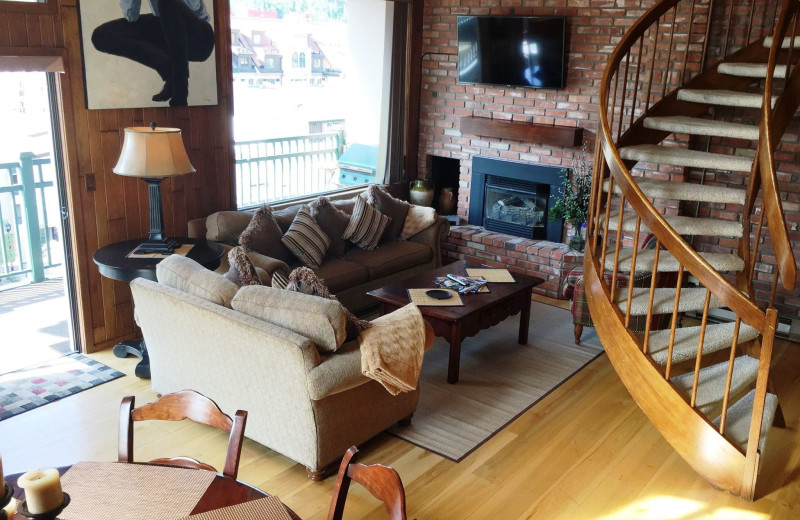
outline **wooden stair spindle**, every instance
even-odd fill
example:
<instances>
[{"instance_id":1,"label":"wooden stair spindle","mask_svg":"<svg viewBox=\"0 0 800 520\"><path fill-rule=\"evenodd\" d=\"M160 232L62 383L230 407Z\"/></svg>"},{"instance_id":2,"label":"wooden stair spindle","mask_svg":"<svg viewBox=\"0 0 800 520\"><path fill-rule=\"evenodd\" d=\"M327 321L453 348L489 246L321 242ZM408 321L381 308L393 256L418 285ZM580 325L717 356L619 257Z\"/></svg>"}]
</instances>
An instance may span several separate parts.
<instances>
[{"instance_id":1,"label":"wooden stair spindle","mask_svg":"<svg viewBox=\"0 0 800 520\"><path fill-rule=\"evenodd\" d=\"M730 351L728 371L726 376L725 389L723 396L722 412L721 413L719 431L721 435L724 435L727 416L727 412L730 394L731 385L736 355L736 346L737 348L741 323L741 319L737 317L734 328L734 332Z\"/></svg>"},{"instance_id":2,"label":"wooden stair spindle","mask_svg":"<svg viewBox=\"0 0 800 520\"><path fill-rule=\"evenodd\" d=\"M679 311L679 305L681 292L683 281L683 276L684 270L683 265L680 265L678 272L674 302L673 303L673 312L671 320L671 325L667 361L665 371L665 379L669 380L671 371L674 348L675 335L676 331Z\"/></svg>"}]
</instances>

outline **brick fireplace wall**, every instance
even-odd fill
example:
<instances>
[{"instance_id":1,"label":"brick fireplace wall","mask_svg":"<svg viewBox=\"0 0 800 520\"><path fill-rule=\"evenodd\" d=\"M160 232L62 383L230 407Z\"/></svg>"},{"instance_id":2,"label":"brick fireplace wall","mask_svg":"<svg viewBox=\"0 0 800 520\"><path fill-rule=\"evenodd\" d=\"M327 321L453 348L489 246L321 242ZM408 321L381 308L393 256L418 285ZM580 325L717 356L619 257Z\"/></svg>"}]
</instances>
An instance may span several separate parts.
<instances>
[{"instance_id":1,"label":"brick fireplace wall","mask_svg":"<svg viewBox=\"0 0 800 520\"><path fill-rule=\"evenodd\" d=\"M459 121L465 116L583 128L590 162L593 153L598 114L599 84L606 62L623 33L655 2L651 0L628 1L619 0L426 0L424 9L419 168L421 176L429 173L429 155L452 158L460 161L458 213L463 223L467 219L472 156L479 155L574 168L582 152L580 147L561 147L462 134ZM457 80L457 15L555 15L567 17L567 65L566 88L562 90L544 90L476 85L458 85ZM785 209L796 253L800 257L800 127L795 121L782 143L777 158ZM749 8L742 8L743 2L715 2L712 20L719 22L710 35L708 59L713 62L727 44L729 52L749 25ZM496 245L492 252L469 247L466 243L479 244L460 236L477 234L477 230L455 228L446 253L453 258L471 257L504 265L513 270L532 274L537 270L531 265L552 266L552 258L537 257L524 259L502 253ZM767 240L757 266L756 290L763 304L774 267L774 260ZM800 292L799 288L791 292L780 288L775 303L783 319L800 318ZM724 172L708 172L705 182L744 188L745 176ZM709 205L699 207L699 215L738 219L742 208ZM695 244L700 251L735 251L736 243L711 237ZM689 177L695 183L698 173L674 168L648 173L680 182ZM753 143L725 140L711 142L711 151L730 149L753 150ZM732 5L735 14L730 36L722 32ZM773 2L757 0L756 12L773 9ZM527 244L525 252L559 250ZM560 276L550 272L547 277L549 285L558 284ZM480 236L481 242L488 247L496 239ZM663 213L675 213L679 208L663 206ZM756 20L769 18L762 13ZM559 273L567 267L558 265Z\"/></svg>"},{"instance_id":2,"label":"brick fireplace wall","mask_svg":"<svg viewBox=\"0 0 800 520\"><path fill-rule=\"evenodd\" d=\"M429 154L460 160L459 194L457 212L463 224L467 221L472 157L478 155L573 168L582 154L582 147L562 147L466 135L460 132L460 119L466 116L482 117L510 121L583 128L589 162L593 151L598 108L599 83L608 57L622 34L648 7L610 0L560 0L556 2L521 0L426 0L423 25L423 49L419 168L422 175L429 173ZM457 15L554 15L567 17L566 49L567 53L566 88L562 90L547 90L479 85L458 85L457 80ZM566 245L518 238L496 233L487 233L474 226L454 227L445 249L450 258L465 258L544 278L546 282L534 291L557 298L566 275L571 268L583 263L583 255L570 250ZM617 3L630 6L616 7Z\"/></svg>"}]
</instances>

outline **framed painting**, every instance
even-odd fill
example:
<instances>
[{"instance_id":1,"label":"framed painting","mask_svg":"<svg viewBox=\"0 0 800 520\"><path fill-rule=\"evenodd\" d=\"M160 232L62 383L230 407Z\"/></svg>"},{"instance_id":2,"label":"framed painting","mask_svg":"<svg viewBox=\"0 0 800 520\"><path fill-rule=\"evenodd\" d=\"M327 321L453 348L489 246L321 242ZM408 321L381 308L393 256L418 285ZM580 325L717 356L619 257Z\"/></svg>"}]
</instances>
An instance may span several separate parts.
<instances>
[{"instance_id":1,"label":"framed painting","mask_svg":"<svg viewBox=\"0 0 800 520\"><path fill-rule=\"evenodd\" d=\"M216 66L213 0L123 0L111 2L104 0L78 0L86 106L90 109L106 109L183 106L214 105L218 104Z\"/></svg>"}]
</instances>

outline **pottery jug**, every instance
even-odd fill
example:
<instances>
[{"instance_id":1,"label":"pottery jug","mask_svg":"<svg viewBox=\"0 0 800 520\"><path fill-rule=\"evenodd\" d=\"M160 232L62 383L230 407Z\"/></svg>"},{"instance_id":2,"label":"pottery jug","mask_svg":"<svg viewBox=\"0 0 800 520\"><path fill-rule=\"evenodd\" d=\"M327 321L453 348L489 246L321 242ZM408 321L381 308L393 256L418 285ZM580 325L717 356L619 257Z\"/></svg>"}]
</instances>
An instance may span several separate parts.
<instances>
[{"instance_id":1,"label":"pottery jug","mask_svg":"<svg viewBox=\"0 0 800 520\"><path fill-rule=\"evenodd\" d=\"M442 189L440 194L438 208L439 206L439 213L443 215L448 215L452 214L455 208L456 204L456 197L452 189L454 188L446 187Z\"/></svg>"},{"instance_id":2,"label":"pottery jug","mask_svg":"<svg viewBox=\"0 0 800 520\"><path fill-rule=\"evenodd\" d=\"M434 188L432 182L426 179L417 179L410 182L409 191L409 198L411 203L420 206L430 206L433 200L433 194Z\"/></svg>"}]
</instances>

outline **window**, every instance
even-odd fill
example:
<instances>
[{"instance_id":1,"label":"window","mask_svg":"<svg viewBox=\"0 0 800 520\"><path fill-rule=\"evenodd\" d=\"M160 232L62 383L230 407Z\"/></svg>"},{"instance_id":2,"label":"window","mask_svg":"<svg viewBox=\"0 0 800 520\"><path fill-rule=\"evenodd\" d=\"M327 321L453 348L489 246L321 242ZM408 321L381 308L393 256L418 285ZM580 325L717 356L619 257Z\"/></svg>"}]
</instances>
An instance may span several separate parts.
<instances>
[{"instance_id":1,"label":"window","mask_svg":"<svg viewBox=\"0 0 800 520\"><path fill-rule=\"evenodd\" d=\"M280 2L264 3L257 0L231 0L231 31L260 32L268 54L259 70L234 70L234 126L237 204L238 208L253 207L268 202L301 197L383 181L387 163L389 106L394 6L391 2L376 2L372 0L330 0L326 2ZM248 76L257 77L259 85L251 87L242 79Z\"/></svg>"},{"instance_id":2,"label":"window","mask_svg":"<svg viewBox=\"0 0 800 520\"><path fill-rule=\"evenodd\" d=\"M253 36L253 41L255 45L260 45L262 40L262 36L261 33L255 33Z\"/></svg>"},{"instance_id":3,"label":"window","mask_svg":"<svg viewBox=\"0 0 800 520\"><path fill-rule=\"evenodd\" d=\"M249 60L250 62L249 56L245 55L240 55L238 61L238 62L240 66L245 66L249 65Z\"/></svg>"}]
</instances>

